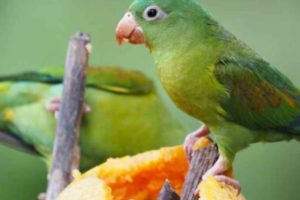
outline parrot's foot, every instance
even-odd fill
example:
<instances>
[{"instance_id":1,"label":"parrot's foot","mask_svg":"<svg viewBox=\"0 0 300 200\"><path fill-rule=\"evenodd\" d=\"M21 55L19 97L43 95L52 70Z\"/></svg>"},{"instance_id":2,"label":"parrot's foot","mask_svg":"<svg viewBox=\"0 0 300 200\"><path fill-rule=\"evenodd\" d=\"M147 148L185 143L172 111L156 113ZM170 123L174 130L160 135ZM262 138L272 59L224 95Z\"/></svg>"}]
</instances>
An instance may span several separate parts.
<instances>
[{"instance_id":1,"label":"parrot's foot","mask_svg":"<svg viewBox=\"0 0 300 200\"><path fill-rule=\"evenodd\" d=\"M240 194L241 188L239 181L236 180L232 178L228 177L224 175L217 175L213 176L215 177L217 181L225 183L227 185L229 185L236 189L238 192L238 194Z\"/></svg>"},{"instance_id":2,"label":"parrot's foot","mask_svg":"<svg viewBox=\"0 0 300 200\"><path fill-rule=\"evenodd\" d=\"M230 177L226 176L227 173L228 175L228 169L225 167L228 166L228 160L223 156L221 154L217 161L212 168L209 169L204 175L202 179L202 180L206 180L208 176L214 176L217 181L222 182L234 188L238 191L238 192L237 196L240 193L241 187L239 182Z\"/></svg>"},{"instance_id":3,"label":"parrot's foot","mask_svg":"<svg viewBox=\"0 0 300 200\"><path fill-rule=\"evenodd\" d=\"M38 200L46 200L47 198L47 194L45 193L40 193L38 196Z\"/></svg>"},{"instance_id":4,"label":"parrot's foot","mask_svg":"<svg viewBox=\"0 0 300 200\"><path fill-rule=\"evenodd\" d=\"M188 160L190 161L192 157L193 149L194 144L199 140L199 138L207 136L209 134L209 130L205 125L203 126L197 130L189 134L185 139L184 143L184 147Z\"/></svg>"},{"instance_id":5,"label":"parrot's foot","mask_svg":"<svg viewBox=\"0 0 300 200\"><path fill-rule=\"evenodd\" d=\"M232 187L233 188L237 191L236 194L236 196L239 196L241 192L241 187L239 182L238 181L224 175L213 175L213 176L217 181L225 184ZM194 193L194 194L196 197L200 197L200 187L201 189L200 185L202 184L199 184L199 185ZM202 177L203 181L206 181L208 176L208 175L206 176L205 174L206 178Z\"/></svg>"},{"instance_id":6,"label":"parrot's foot","mask_svg":"<svg viewBox=\"0 0 300 200\"><path fill-rule=\"evenodd\" d=\"M55 98L50 101L50 102L46 104L46 109L51 112L54 112L56 120L57 119L58 119L59 112L60 108L61 100L60 98ZM87 113L91 112L91 107L85 104L84 103L83 109L83 113Z\"/></svg>"}]
</instances>

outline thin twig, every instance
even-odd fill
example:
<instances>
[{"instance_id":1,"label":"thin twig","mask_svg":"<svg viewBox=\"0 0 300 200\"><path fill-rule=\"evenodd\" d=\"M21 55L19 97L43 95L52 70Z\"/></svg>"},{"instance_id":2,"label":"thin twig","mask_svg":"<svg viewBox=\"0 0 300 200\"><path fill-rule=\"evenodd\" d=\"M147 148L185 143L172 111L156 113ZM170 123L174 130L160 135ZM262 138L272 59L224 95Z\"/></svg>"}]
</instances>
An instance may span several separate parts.
<instances>
[{"instance_id":1,"label":"thin twig","mask_svg":"<svg viewBox=\"0 0 300 200\"><path fill-rule=\"evenodd\" d=\"M180 198L177 194L172 188L168 180L166 180L164 185L160 192L158 199L159 200L180 200Z\"/></svg>"},{"instance_id":2,"label":"thin twig","mask_svg":"<svg viewBox=\"0 0 300 200\"><path fill-rule=\"evenodd\" d=\"M197 199L194 193L202 179L202 177L213 165L216 161L218 157L218 152L217 148L215 144L212 144L208 147L199 149L194 152L193 155L185 181L183 188L182 194L180 199L183 200L193 200Z\"/></svg>"},{"instance_id":3,"label":"thin twig","mask_svg":"<svg viewBox=\"0 0 300 200\"><path fill-rule=\"evenodd\" d=\"M71 180L71 172L74 165L73 159L77 160L75 166L78 167L79 161L78 155L79 149L77 142L79 135L79 131L81 116L83 110L84 90L86 71L88 64L89 51L87 47L90 45L90 39L88 35L82 33L78 33L70 39L69 44L65 67L65 72L63 92L60 109L52 158L53 158L51 171L49 176L47 192L47 200L55 200L58 195L66 186Z\"/></svg>"}]
</instances>

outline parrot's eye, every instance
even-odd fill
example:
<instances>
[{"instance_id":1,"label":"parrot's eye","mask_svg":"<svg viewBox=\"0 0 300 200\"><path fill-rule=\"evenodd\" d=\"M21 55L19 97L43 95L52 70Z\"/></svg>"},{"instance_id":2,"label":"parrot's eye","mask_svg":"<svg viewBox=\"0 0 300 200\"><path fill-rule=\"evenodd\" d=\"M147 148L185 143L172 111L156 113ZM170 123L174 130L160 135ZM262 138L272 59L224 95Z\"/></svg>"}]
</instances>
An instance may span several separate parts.
<instances>
[{"instance_id":1,"label":"parrot's eye","mask_svg":"<svg viewBox=\"0 0 300 200\"><path fill-rule=\"evenodd\" d=\"M159 7L155 5L150 5L152 6L147 7L144 12L143 14L143 18L147 20L147 21L151 21L165 18L168 15L163 11L159 8Z\"/></svg>"}]
</instances>

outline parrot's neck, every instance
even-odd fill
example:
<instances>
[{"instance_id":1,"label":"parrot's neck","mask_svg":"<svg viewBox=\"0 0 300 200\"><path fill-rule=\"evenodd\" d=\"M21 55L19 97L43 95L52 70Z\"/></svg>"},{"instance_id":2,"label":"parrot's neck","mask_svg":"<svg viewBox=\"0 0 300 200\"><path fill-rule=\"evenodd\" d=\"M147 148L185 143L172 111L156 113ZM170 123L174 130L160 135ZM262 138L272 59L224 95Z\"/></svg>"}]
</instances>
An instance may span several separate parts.
<instances>
[{"instance_id":1,"label":"parrot's neck","mask_svg":"<svg viewBox=\"0 0 300 200\"><path fill-rule=\"evenodd\" d=\"M201 55L202 59L201 63L212 61L213 54L217 56L222 54L232 47L238 41L232 34L227 31L213 19L208 16L207 15L204 19L202 15L198 20L196 20L197 24L191 22L187 25L182 23L182 26L171 29L165 30L165 33L160 35L160 37L150 38L147 44L150 49L152 55L157 65L168 60L181 59L185 56L188 58L192 53L196 56Z\"/></svg>"}]
</instances>

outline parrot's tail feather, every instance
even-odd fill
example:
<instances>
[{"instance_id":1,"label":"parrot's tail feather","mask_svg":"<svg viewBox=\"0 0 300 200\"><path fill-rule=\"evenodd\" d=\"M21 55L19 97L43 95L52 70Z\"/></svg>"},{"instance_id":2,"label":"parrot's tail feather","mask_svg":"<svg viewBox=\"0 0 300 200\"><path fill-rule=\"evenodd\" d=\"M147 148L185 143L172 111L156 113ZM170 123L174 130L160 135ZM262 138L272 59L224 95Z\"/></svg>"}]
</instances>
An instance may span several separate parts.
<instances>
[{"instance_id":1,"label":"parrot's tail feather","mask_svg":"<svg viewBox=\"0 0 300 200\"><path fill-rule=\"evenodd\" d=\"M140 72L123 70L123 69L115 67L88 67L87 73L86 86L103 90L115 93L124 94L144 95L153 92L154 88L152 80L150 79ZM0 76L0 81L15 81L13 82L21 81L36 82L52 84L59 84L63 82L64 72L64 68L52 67L48 68L44 68L39 71L30 71L28 72L9 75Z\"/></svg>"},{"instance_id":2,"label":"parrot's tail feather","mask_svg":"<svg viewBox=\"0 0 300 200\"><path fill-rule=\"evenodd\" d=\"M294 137L297 137L299 135L300 137L300 116L297 117L286 126L282 127L279 127L278 130L282 132L289 133L294 135Z\"/></svg>"},{"instance_id":3,"label":"parrot's tail feather","mask_svg":"<svg viewBox=\"0 0 300 200\"><path fill-rule=\"evenodd\" d=\"M26 73L22 73L10 75L0 76L0 81L29 81L38 82L51 83L55 84L56 83L62 83L63 79L60 77L52 76L51 74L36 72L24 72Z\"/></svg>"},{"instance_id":4,"label":"parrot's tail feather","mask_svg":"<svg viewBox=\"0 0 300 200\"><path fill-rule=\"evenodd\" d=\"M294 137L294 139L300 142L300 135L299 137L298 135Z\"/></svg>"},{"instance_id":5,"label":"parrot's tail feather","mask_svg":"<svg viewBox=\"0 0 300 200\"><path fill-rule=\"evenodd\" d=\"M13 134L7 132L1 131L0 132L0 143L7 145L19 150L36 155L40 155L33 146L26 143L21 139Z\"/></svg>"}]
</instances>

